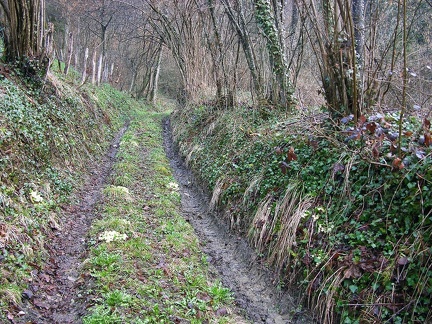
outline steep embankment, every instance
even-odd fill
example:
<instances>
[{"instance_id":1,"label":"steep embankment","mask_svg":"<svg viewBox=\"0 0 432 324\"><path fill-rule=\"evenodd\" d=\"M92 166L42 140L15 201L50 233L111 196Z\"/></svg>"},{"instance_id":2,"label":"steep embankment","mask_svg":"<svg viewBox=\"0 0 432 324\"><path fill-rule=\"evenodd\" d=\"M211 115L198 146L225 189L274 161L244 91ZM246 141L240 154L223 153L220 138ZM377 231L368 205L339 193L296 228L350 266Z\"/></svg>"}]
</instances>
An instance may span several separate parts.
<instances>
[{"instance_id":1,"label":"steep embankment","mask_svg":"<svg viewBox=\"0 0 432 324\"><path fill-rule=\"evenodd\" d=\"M44 266L44 262L50 258L51 250L50 240L60 234L65 221L61 216L71 198L70 194L81 185L88 166L97 163L107 148L112 134L123 124L126 117L125 107L120 104L118 94L107 87L94 89L85 86L79 92L74 86L72 80L67 81L51 75L43 88L21 77L19 73L5 68L0 78L0 183L0 321L12 320L20 311L22 299L32 299L35 292L30 287Z\"/></svg>"},{"instance_id":2,"label":"steep embankment","mask_svg":"<svg viewBox=\"0 0 432 324\"><path fill-rule=\"evenodd\" d=\"M304 293L304 300L323 322L337 321L347 323L378 321L407 322L426 322L432 319L431 307L432 281L431 259L432 203L431 195L432 175L430 124L429 119L407 118L402 125L402 157L397 156L398 115L362 117L357 124L347 117L338 126L324 120L324 116L315 114L292 119L279 112L265 112L245 107L222 112L205 106L194 106L177 111L173 116L174 136L187 163L212 193L211 204L233 229L246 235L261 256L270 263L281 276L279 284L283 286L299 286Z\"/></svg>"}]
</instances>

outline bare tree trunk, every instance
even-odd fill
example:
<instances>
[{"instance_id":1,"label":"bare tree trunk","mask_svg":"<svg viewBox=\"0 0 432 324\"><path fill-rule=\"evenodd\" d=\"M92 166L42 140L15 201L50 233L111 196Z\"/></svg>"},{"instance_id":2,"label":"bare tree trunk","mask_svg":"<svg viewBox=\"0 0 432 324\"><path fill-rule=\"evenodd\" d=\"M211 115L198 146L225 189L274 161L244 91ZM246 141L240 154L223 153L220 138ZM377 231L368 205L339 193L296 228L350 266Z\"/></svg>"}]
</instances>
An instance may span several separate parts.
<instances>
[{"instance_id":1,"label":"bare tree trunk","mask_svg":"<svg viewBox=\"0 0 432 324\"><path fill-rule=\"evenodd\" d=\"M8 0L8 9L5 13L9 23L9 34L7 38L6 49L6 55L9 60L28 58L36 58L41 62L46 59L42 56L44 52L44 43L45 31L44 27L45 23L45 0ZM2 7L5 7L5 3L2 3Z\"/></svg>"},{"instance_id":2,"label":"bare tree trunk","mask_svg":"<svg viewBox=\"0 0 432 324\"><path fill-rule=\"evenodd\" d=\"M288 108L290 107L293 101L293 90L288 78L288 68L285 56L285 41L284 32L282 27L283 21L283 1L279 3L278 1L273 0L273 6L269 0L255 0L256 18L265 36L273 74L276 81L273 88L274 95L270 99L275 104L280 104Z\"/></svg>"},{"instance_id":3,"label":"bare tree trunk","mask_svg":"<svg viewBox=\"0 0 432 324\"><path fill-rule=\"evenodd\" d=\"M92 60L92 83L93 85L96 84L97 65L97 52L95 48L94 50Z\"/></svg>"},{"instance_id":4,"label":"bare tree trunk","mask_svg":"<svg viewBox=\"0 0 432 324\"><path fill-rule=\"evenodd\" d=\"M89 54L89 50L87 47L85 50L83 65L82 76L81 80L81 84L84 84L86 80L87 76L87 63Z\"/></svg>"},{"instance_id":5,"label":"bare tree trunk","mask_svg":"<svg viewBox=\"0 0 432 324\"><path fill-rule=\"evenodd\" d=\"M129 88L129 92L132 93L133 89L134 89L137 77L137 71L135 71L137 70L133 71L133 74Z\"/></svg>"},{"instance_id":6,"label":"bare tree trunk","mask_svg":"<svg viewBox=\"0 0 432 324\"><path fill-rule=\"evenodd\" d=\"M99 56L98 66L97 71L97 78L96 82L98 86L101 84L102 79L103 61L103 53L101 52Z\"/></svg>"},{"instance_id":7,"label":"bare tree trunk","mask_svg":"<svg viewBox=\"0 0 432 324\"><path fill-rule=\"evenodd\" d=\"M244 15L243 9L241 0L238 3L238 9L237 16L229 0L223 0L222 3L223 4L230 21L237 33L239 39L242 46L243 50L248 66L251 75L254 91L257 97L258 102L262 101L265 98L264 93L264 88L262 80L258 72L255 57L251 43L248 30L246 21Z\"/></svg>"},{"instance_id":8,"label":"bare tree trunk","mask_svg":"<svg viewBox=\"0 0 432 324\"><path fill-rule=\"evenodd\" d=\"M152 104L156 104L157 93L158 89L158 85L160 70L161 61L163 48L161 44L159 52L157 54L157 60L153 75L152 82L151 90L148 97L148 101L152 103Z\"/></svg>"},{"instance_id":9,"label":"bare tree trunk","mask_svg":"<svg viewBox=\"0 0 432 324\"><path fill-rule=\"evenodd\" d=\"M73 39L73 35L71 31L68 36L67 53L66 61L65 64L64 73L66 76L69 72L70 65L73 53L73 45L74 40Z\"/></svg>"}]
</instances>

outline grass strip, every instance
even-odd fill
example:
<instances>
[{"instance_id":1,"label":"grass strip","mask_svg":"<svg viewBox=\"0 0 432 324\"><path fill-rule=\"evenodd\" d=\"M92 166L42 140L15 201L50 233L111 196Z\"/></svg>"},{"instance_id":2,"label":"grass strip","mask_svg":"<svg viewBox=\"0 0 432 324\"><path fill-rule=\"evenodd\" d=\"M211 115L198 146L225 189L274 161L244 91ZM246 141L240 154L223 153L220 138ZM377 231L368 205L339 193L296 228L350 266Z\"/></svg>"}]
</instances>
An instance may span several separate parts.
<instances>
[{"instance_id":1,"label":"grass strip","mask_svg":"<svg viewBox=\"0 0 432 324\"><path fill-rule=\"evenodd\" d=\"M180 214L180 195L177 184L172 175L163 149L161 123L166 113L143 108L136 113L128 131L123 138L111 178L103 191L103 200L99 207L98 217L94 222L88 237L91 248L83 267L84 275L89 275L94 279L88 292L92 299L93 306L83 321L83 324L106 323L230 323L244 321L235 314L232 293L213 276L193 229Z\"/></svg>"}]
</instances>

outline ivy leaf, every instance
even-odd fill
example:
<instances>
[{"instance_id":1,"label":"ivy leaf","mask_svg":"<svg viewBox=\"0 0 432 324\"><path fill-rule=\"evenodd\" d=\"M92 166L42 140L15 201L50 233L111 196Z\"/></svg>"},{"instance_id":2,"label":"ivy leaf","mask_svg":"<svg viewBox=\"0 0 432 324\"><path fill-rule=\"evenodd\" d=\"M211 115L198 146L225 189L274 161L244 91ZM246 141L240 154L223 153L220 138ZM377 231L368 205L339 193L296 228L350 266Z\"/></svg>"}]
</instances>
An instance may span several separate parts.
<instances>
[{"instance_id":1,"label":"ivy leaf","mask_svg":"<svg viewBox=\"0 0 432 324\"><path fill-rule=\"evenodd\" d=\"M416 157L421 160L422 159L425 157L425 152L420 150L416 150L415 153Z\"/></svg>"},{"instance_id":2,"label":"ivy leaf","mask_svg":"<svg viewBox=\"0 0 432 324\"><path fill-rule=\"evenodd\" d=\"M344 117L341 119L341 123L346 124L351 121L354 117L355 116L351 114L351 115Z\"/></svg>"},{"instance_id":3,"label":"ivy leaf","mask_svg":"<svg viewBox=\"0 0 432 324\"><path fill-rule=\"evenodd\" d=\"M350 285L349 288L350 290L353 294L357 292L358 288L358 286L354 285Z\"/></svg>"}]
</instances>

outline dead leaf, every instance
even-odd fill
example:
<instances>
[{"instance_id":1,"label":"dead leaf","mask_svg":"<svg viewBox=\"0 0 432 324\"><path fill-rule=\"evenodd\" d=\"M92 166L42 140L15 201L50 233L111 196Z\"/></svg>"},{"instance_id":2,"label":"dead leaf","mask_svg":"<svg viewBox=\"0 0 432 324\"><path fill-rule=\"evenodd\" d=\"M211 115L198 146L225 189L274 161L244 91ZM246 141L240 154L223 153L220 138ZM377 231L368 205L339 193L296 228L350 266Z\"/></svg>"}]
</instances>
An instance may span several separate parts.
<instances>
[{"instance_id":1,"label":"dead leaf","mask_svg":"<svg viewBox=\"0 0 432 324\"><path fill-rule=\"evenodd\" d=\"M283 149L282 151L281 147L277 147L275 148L275 152L277 155L281 155L283 153Z\"/></svg>"},{"instance_id":2,"label":"dead leaf","mask_svg":"<svg viewBox=\"0 0 432 324\"><path fill-rule=\"evenodd\" d=\"M295 160L297 160L297 157L295 153L294 152L294 148L291 146L287 154L288 160L289 162Z\"/></svg>"},{"instance_id":3,"label":"dead leaf","mask_svg":"<svg viewBox=\"0 0 432 324\"><path fill-rule=\"evenodd\" d=\"M344 274L344 278L348 279L351 278L357 278L361 277L361 272L359 267L355 265L351 265L348 269L345 270Z\"/></svg>"},{"instance_id":4,"label":"dead leaf","mask_svg":"<svg viewBox=\"0 0 432 324\"><path fill-rule=\"evenodd\" d=\"M395 158L392 163L392 166L395 171L397 169L400 170L404 168L404 165L401 159L399 158Z\"/></svg>"},{"instance_id":5,"label":"dead leaf","mask_svg":"<svg viewBox=\"0 0 432 324\"><path fill-rule=\"evenodd\" d=\"M413 134L413 132L411 131L405 131L403 134L408 137L411 137Z\"/></svg>"},{"instance_id":6,"label":"dead leaf","mask_svg":"<svg viewBox=\"0 0 432 324\"><path fill-rule=\"evenodd\" d=\"M24 290L22 293L22 297L25 299L32 299L33 295L33 292L27 289L28 290Z\"/></svg>"},{"instance_id":7,"label":"dead leaf","mask_svg":"<svg viewBox=\"0 0 432 324\"><path fill-rule=\"evenodd\" d=\"M360 116L358 120L358 123L361 127L361 125L365 125L364 124L367 120L367 118L363 115L361 116Z\"/></svg>"},{"instance_id":8,"label":"dead leaf","mask_svg":"<svg viewBox=\"0 0 432 324\"><path fill-rule=\"evenodd\" d=\"M33 304L39 308L43 308L47 310L50 309L49 305L45 302L41 300L37 299L36 298L33 302Z\"/></svg>"},{"instance_id":9,"label":"dead leaf","mask_svg":"<svg viewBox=\"0 0 432 324\"><path fill-rule=\"evenodd\" d=\"M366 125L366 129L372 134L374 134L377 127L377 124L375 122L371 122L367 124Z\"/></svg>"},{"instance_id":10,"label":"dead leaf","mask_svg":"<svg viewBox=\"0 0 432 324\"><path fill-rule=\"evenodd\" d=\"M345 166L343 164L339 163L335 163L333 167L333 175L339 172L343 172L345 170Z\"/></svg>"},{"instance_id":11,"label":"dead leaf","mask_svg":"<svg viewBox=\"0 0 432 324\"><path fill-rule=\"evenodd\" d=\"M379 145L377 144L375 144L372 149L372 154L375 159L378 159L380 155L379 148L378 150Z\"/></svg>"},{"instance_id":12,"label":"dead leaf","mask_svg":"<svg viewBox=\"0 0 432 324\"><path fill-rule=\"evenodd\" d=\"M432 138L430 133L428 131L426 134L425 132L424 139L424 144L427 148L428 147L432 144Z\"/></svg>"},{"instance_id":13,"label":"dead leaf","mask_svg":"<svg viewBox=\"0 0 432 324\"><path fill-rule=\"evenodd\" d=\"M423 127L425 131L428 131L430 129L431 125L430 119L429 121L427 118L424 118L423 123Z\"/></svg>"},{"instance_id":14,"label":"dead leaf","mask_svg":"<svg viewBox=\"0 0 432 324\"><path fill-rule=\"evenodd\" d=\"M281 161L283 162L280 162L279 167L280 167L283 174L286 174L289 167L289 166L285 161Z\"/></svg>"}]
</instances>

